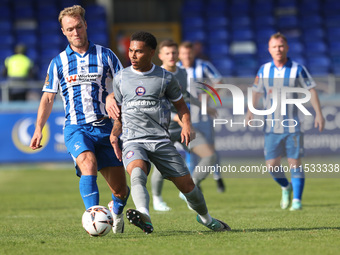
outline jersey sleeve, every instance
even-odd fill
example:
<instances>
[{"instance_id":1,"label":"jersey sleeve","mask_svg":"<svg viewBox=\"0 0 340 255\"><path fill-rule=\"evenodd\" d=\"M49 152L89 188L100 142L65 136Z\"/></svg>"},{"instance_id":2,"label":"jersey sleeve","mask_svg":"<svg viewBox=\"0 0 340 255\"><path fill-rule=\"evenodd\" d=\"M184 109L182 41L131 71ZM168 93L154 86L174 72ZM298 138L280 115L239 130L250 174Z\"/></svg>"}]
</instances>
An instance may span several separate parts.
<instances>
[{"instance_id":1,"label":"jersey sleeve","mask_svg":"<svg viewBox=\"0 0 340 255\"><path fill-rule=\"evenodd\" d=\"M123 67L120 61L116 55L110 50L108 50L108 60L110 68L110 72L112 76L113 77L114 77L116 73L117 73L124 68Z\"/></svg>"},{"instance_id":2,"label":"jersey sleeve","mask_svg":"<svg viewBox=\"0 0 340 255\"><path fill-rule=\"evenodd\" d=\"M303 88L310 89L316 87L316 84L314 80L309 73L305 67L301 65L299 65L298 70L298 77L299 85Z\"/></svg>"},{"instance_id":3,"label":"jersey sleeve","mask_svg":"<svg viewBox=\"0 0 340 255\"><path fill-rule=\"evenodd\" d=\"M59 84L59 80L57 66L56 60L55 58L51 61L46 74L46 78L44 83L43 92L58 93Z\"/></svg>"},{"instance_id":4,"label":"jersey sleeve","mask_svg":"<svg viewBox=\"0 0 340 255\"><path fill-rule=\"evenodd\" d=\"M170 79L167 85L166 89L165 94L170 101L175 102L179 101L183 96L181 90L180 86L177 80L173 75L169 73L170 77Z\"/></svg>"},{"instance_id":5,"label":"jersey sleeve","mask_svg":"<svg viewBox=\"0 0 340 255\"><path fill-rule=\"evenodd\" d=\"M252 88L253 88L253 91L261 93L264 93L263 75L263 69L264 67L262 66L257 73L257 74L254 81Z\"/></svg>"},{"instance_id":6,"label":"jersey sleeve","mask_svg":"<svg viewBox=\"0 0 340 255\"><path fill-rule=\"evenodd\" d=\"M121 71L114 77L113 82L113 91L115 99L118 105L122 105L122 94L121 90L122 76L122 71Z\"/></svg>"}]
</instances>

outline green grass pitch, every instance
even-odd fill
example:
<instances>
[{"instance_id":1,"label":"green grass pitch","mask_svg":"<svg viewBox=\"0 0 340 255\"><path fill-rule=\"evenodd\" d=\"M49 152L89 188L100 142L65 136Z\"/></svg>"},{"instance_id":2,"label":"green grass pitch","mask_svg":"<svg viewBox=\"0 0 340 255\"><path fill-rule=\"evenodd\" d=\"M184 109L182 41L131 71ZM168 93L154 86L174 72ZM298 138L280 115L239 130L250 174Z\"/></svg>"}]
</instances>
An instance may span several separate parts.
<instances>
[{"instance_id":1,"label":"green grass pitch","mask_svg":"<svg viewBox=\"0 0 340 255\"><path fill-rule=\"evenodd\" d=\"M187 209L186 204L178 198L178 193L173 184L167 181L164 185L163 195L165 200L172 209L169 213L155 212L151 207L150 211L154 226L154 233L147 235L126 221L125 233L118 235L109 234L104 237L95 238L88 235L81 226L81 217L84 209L78 188L78 180L72 166L60 167L52 165L21 165L14 167L1 166L0 171L0 255L16 254L126 254L262 254L339 254L340 240L340 178L311 178L306 180L302 211L293 212L279 209L280 189L270 178L224 178L228 190L224 194L217 193L214 180L210 177L201 184L211 215L228 223L234 229L230 232L214 233L196 222L194 212ZM100 204L106 206L111 199L109 190L100 175L98 181L101 193ZM131 197L126 208L134 207Z\"/></svg>"}]
</instances>

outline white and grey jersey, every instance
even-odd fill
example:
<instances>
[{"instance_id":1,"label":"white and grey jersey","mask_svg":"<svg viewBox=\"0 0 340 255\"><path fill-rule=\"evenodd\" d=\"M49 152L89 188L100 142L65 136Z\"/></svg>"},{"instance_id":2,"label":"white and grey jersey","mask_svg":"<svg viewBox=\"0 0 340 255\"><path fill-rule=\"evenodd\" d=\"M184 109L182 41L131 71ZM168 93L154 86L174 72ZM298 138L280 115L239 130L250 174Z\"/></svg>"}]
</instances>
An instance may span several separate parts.
<instances>
[{"instance_id":1,"label":"white and grey jersey","mask_svg":"<svg viewBox=\"0 0 340 255\"><path fill-rule=\"evenodd\" d=\"M150 142L169 141L169 134L168 129L170 118L170 113L171 105L170 101L175 102L181 99L182 95L180 87L175 77L169 72L158 66L154 65L149 72L140 72L135 70L130 66L120 71L114 78L113 87L116 101L121 106L123 130L121 137L124 143L132 141L135 142Z\"/></svg>"}]
</instances>

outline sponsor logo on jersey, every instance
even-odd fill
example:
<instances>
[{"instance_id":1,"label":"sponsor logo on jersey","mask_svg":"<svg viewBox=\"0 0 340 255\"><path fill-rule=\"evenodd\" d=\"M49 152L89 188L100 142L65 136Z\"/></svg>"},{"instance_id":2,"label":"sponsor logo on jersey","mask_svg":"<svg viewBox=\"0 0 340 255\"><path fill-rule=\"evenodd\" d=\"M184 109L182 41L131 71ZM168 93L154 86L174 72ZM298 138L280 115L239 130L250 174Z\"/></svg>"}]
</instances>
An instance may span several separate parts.
<instances>
[{"instance_id":1,"label":"sponsor logo on jersey","mask_svg":"<svg viewBox=\"0 0 340 255\"><path fill-rule=\"evenodd\" d=\"M138 87L137 87L135 91L137 96L143 96L144 95L146 91L144 87L140 86Z\"/></svg>"},{"instance_id":2,"label":"sponsor logo on jersey","mask_svg":"<svg viewBox=\"0 0 340 255\"><path fill-rule=\"evenodd\" d=\"M127 102L127 106L129 107L134 106L154 106L156 105L156 101L148 100L137 100L139 101L135 101Z\"/></svg>"},{"instance_id":3,"label":"sponsor logo on jersey","mask_svg":"<svg viewBox=\"0 0 340 255\"><path fill-rule=\"evenodd\" d=\"M134 154L134 152L133 151L129 151L126 156L126 159L130 159Z\"/></svg>"}]
</instances>

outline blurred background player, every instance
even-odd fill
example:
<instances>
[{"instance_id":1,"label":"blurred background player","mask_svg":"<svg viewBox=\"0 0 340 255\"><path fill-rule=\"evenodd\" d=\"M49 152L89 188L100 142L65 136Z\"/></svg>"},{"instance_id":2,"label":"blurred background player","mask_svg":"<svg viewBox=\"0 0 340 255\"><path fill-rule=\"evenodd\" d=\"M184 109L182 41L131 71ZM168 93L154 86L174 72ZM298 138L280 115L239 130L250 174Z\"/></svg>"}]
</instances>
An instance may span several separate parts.
<instances>
[{"instance_id":1,"label":"blurred background player","mask_svg":"<svg viewBox=\"0 0 340 255\"><path fill-rule=\"evenodd\" d=\"M4 76L6 76L9 87L9 101L15 101L19 100L24 101L26 100L29 89L28 82L30 79L34 78L34 64L32 60L26 55L26 46L23 44L18 44L15 48L15 54L6 58L4 63L5 68L3 72Z\"/></svg>"},{"instance_id":2,"label":"blurred background player","mask_svg":"<svg viewBox=\"0 0 340 255\"><path fill-rule=\"evenodd\" d=\"M126 213L130 222L147 233L154 232L149 212L149 195L146 185L151 166L151 162L157 167L164 177L172 181L185 196L191 208L197 212L197 222L214 231L227 231L231 228L225 223L210 216L202 193L193 182L183 159L171 141L168 130L171 103L175 106L183 126L181 132L181 141L188 145L192 137L190 119L190 113L183 98L179 85L176 79L171 73L152 63L152 58L155 53L157 45L156 37L147 32L142 31L132 34L129 50L131 65L118 73L114 79L114 92L107 97L106 110L112 118L116 118L117 105L115 99L121 108L121 117L114 122L111 139L112 145L118 158L122 159L125 167L131 178L131 193L136 209L128 209ZM123 152L118 145L118 137L122 132Z\"/></svg>"},{"instance_id":3,"label":"blurred background player","mask_svg":"<svg viewBox=\"0 0 340 255\"><path fill-rule=\"evenodd\" d=\"M162 67L173 74L177 80L181 88L182 93L184 99L187 104L190 103L190 95L187 89L187 74L185 70L186 69L178 68L176 64L178 60L178 44L171 40L164 40L159 45L159 52L158 56L162 63ZM161 194L164 180L160 172L159 172L155 166L151 178L151 185L153 202L153 206L154 210L159 211L169 211L170 207L163 201ZM170 138L173 143L177 142L181 143L181 136L182 124L179 118L176 109L172 104L171 109L171 118L169 128ZM192 99L193 103L199 106L200 104L199 100ZM196 132L196 137L194 141L200 138L201 134ZM182 143L182 145L186 151L189 151L188 147ZM190 145L189 146L194 153L196 149ZM206 161L203 157L201 161L202 165ZM204 149L209 151L209 148Z\"/></svg>"},{"instance_id":4,"label":"blurred background player","mask_svg":"<svg viewBox=\"0 0 340 255\"><path fill-rule=\"evenodd\" d=\"M280 204L282 209L287 209L290 204L290 197L293 189L293 197L291 211L302 209L301 199L304 187L305 179L303 168L301 163L301 159L304 150L303 145L303 134L302 119L298 115L298 110L296 106L289 105L287 115L281 116L280 107L270 116L265 116L269 119L275 119L275 125L270 124L265 126L265 138L264 151L266 163L268 169L281 166L281 157L286 155L291 174L291 184L287 179L281 167L279 172L272 171L271 174L274 179L282 188L282 196ZM315 127L318 127L320 132L323 130L325 122L321 110L319 99L315 88L316 84L305 67L288 58L287 55L289 48L286 37L282 34L276 33L269 38L268 49L273 61L262 65L259 70L253 86L253 104L256 109L260 97L264 96L264 109L270 109L272 105L272 87L280 89L284 86L295 87L301 87L309 90L311 94L311 104L315 111ZM297 124L295 127L285 127L279 124L285 119L294 119ZM253 115L248 109L247 119L252 119ZM293 93L289 93L288 98L297 98Z\"/></svg>"},{"instance_id":5,"label":"blurred background player","mask_svg":"<svg viewBox=\"0 0 340 255\"><path fill-rule=\"evenodd\" d=\"M220 80L222 77L215 67L208 61L200 59L195 57L193 43L186 41L179 45L179 61L177 65L186 69L188 77L187 81L188 87L187 89L193 97L199 98L199 94L193 83L195 81L203 82L204 78L212 80ZM215 150L214 143L214 133L213 124L210 115L215 116L217 114L216 110L208 112L208 115L201 116L199 106L192 105L190 110L191 112L191 116L192 124L195 130L203 135L204 142L195 139L190 146L196 147L196 153L202 160L203 158L210 159L203 165L215 166L218 162L218 156ZM196 163L195 155L190 154L190 171L194 172L192 174L196 184L198 184L209 175L209 172L194 171L194 168L197 164ZM219 192L225 192L225 186L220 173L216 171L214 174L214 178L217 183L217 188ZM200 145L195 146L198 141Z\"/></svg>"},{"instance_id":6,"label":"blurred background player","mask_svg":"<svg viewBox=\"0 0 340 255\"><path fill-rule=\"evenodd\" d=\"M66 49L52 60L48 69L40 105L38 110L36 128L30 146L33 150L41 148L42 130L52 110L55 95L59 90L65 104L65 116L64 137L66 146L75 163L76 173L80 177L79 184L80 193L86 209L95 205L99 205L99 192L97 184L97 170L102 174L112 192L113 201L109 206L112 213L114 222L113 229L114 234L124 232L123 210L129 195L129 190L126 184L125 172L121 162L116 157L109 139L113 125L105 110L105 101L109 88L112 92L111 86L113 77L122 67L121 63L111 50L88 41L87 34L87 24L85 20L85 10L78 4L60 11L59 20L63 34L67 37L69 44Z\"/></svg>"}]
</instances>

